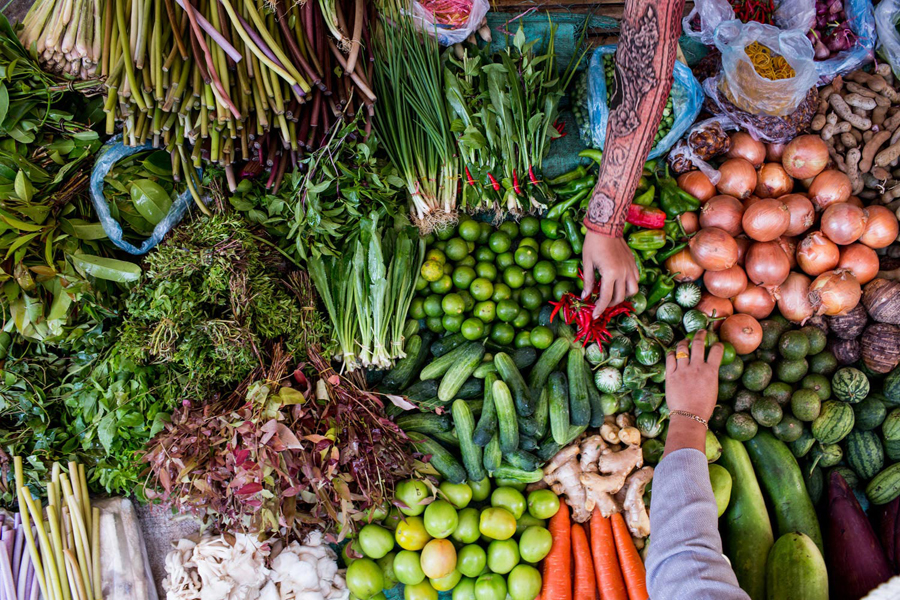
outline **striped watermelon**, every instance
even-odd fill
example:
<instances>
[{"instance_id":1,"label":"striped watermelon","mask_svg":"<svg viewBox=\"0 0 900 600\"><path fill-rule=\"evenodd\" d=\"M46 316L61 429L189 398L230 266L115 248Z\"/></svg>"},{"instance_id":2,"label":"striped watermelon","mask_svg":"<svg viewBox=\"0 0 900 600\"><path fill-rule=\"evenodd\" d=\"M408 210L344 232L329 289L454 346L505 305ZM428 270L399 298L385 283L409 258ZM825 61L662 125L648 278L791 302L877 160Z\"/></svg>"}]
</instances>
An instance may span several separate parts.
<instances>
[{"instance_id":1,"label":"striped watermelon","mask_svg":"<svg viewBox=\"0 0 900 600\"><path fill-rule=\"evenodd\" d=\"M861 401L869 394L870 388L869 380L863 372L858 369L851 367L845 367L838 370L834 375L832 379L832 392L837 399L851 404L855 404Z\"/></svg>"},{"instance_id":2,"label":"striped watermelon","mask_svg":"<svg viewBox=\"0 0 900 600\"><path fill-rule=\"evenodd\" d=\"M850 405L839 401L830 400L823 403L819 416L813 422L811 430L814 437L823 444L833 444L842 440L852 431L855 421L854 411Z\"/></svg>"},{"instance_id":3,"label":"striped watermelon","mask_svg":"<svg viewBox=\"0 0 900 600\"><path fill-rule=\"evenodd\" d=\"M845 454L849 465L862 480L869 480L881 471L884 466L884 451L880 440L876 434L870 431L853 431L845 438Z\"/></svg>"}]
</instances>

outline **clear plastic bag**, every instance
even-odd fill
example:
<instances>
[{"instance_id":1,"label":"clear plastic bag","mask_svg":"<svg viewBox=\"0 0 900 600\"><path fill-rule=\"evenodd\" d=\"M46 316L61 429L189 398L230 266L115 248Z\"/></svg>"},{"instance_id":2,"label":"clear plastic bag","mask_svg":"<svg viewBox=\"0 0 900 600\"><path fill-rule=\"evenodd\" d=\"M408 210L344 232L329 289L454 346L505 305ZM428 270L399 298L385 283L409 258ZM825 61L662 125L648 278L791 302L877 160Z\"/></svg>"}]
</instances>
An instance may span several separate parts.
<instances>
[{"instance_id":1,"label":"clear plastic bag","mask_svg":"<svg viewBox=\"0 0 900 600\"><path fill-rule=\"evenodd\" d=\"M463 27L455 28L439 24L434 22L433 13L416 1L412 3L411 14L422 30L435 36L441 45L448 46L465 41L468 37L481 27L482 22L490 8L489 0L473 0L469 16Z\"/></svg>"},{"instance_id":2,"label":"clear plastic bag","mask_svg":"<svg viewBox=\"0 0 900 600\"><path fill-rule=\"evenodd\" d=\"M726 131L735 130L739 127L726 115L720 115L695 123L676 144L669 153L667 161L677 175L687 172L694 168L698 169L706 175L715 186L722 175L706 161L729 151L731 144Z\"/></svg>"},{"instance_id":3,"label":"clear plastic bag","mask_svg":"<svg viewBox=\"0 0 900 600\"><path fill-rule=\"evenodd\" d=\"M100 540L102 597L120 600L159 600L138 518L131 501L122 497L101 499L92 504L100 510L100 521L99 526Z\"/></svg>"},{"instance_id":4,"label":"clear plastic bag","mask_svg":"<svg viewBox=\"0 0 900 600\"><path fill-rule=\"evenodd\" d=\"M895 76L900 78L900 33L898 33L898 22L900 22L900 0L882 0L874 10L874 17L877 33L878 51L890 65Z\"/></svg>"},{"instance_id":5,"label":"clear plastic bag","mask_svg":"<svg viewBox=\"0 0 900 600\"><path fill-rule=\"evenodd\" d=\"M694 6L688 15L682 19L683 30L686 35L708 46L713 46L715 42L715 30L720 24L735 19L735 13L728 0L696 0ZM775 3L775 25L782 30L800 30L804 35L811 28L815 21L815 0L780 0ZM693 27L693 22L698 15L700 20L699 31Z\"/></svg>"},{"instance_id":6,"label":"clear plastic bag","mask_svg":"<svg viewBox=\"0 0 900 600\"><path fill-rule=\"evenodd\" d=\"M104 230L109 238L116 246L132 255L143 255L159 243L172 228L179 223L191 205L193 199L187 190L176 198L166 216L155 226L152 235L138 247L124 240L122 227L111 215L109 206L103 192L104 179L116 162L128 156L154 148L150 145L130 147L121 143L121 135L116 135L106 143L98 157L91 174L90 184L91 200Z\"/></svg>"},{"instance_id":7,"label":"clear plastic bag","mask_svg":"<svg viewBox=\"0 0 900 600\"><path fill-rule=\"evenodd\" d=\"M648 159L655 159L666 153L693 123L700 111L703 100L703 93L699 84L689 68L679 61L675 61L674 78L671 94L673 103L674 121L668 133L656 143L649 154ZM587 119L589 123L589 139L584 141L595 148L602 149L604 146L609 114L606 83L602 56L612 54L616 51L616 45L606 45L597 47L592 55L587 74Z\"/></svg>"},{"instance_id":8,"label":"clear plastic bag","mask_svg":"<svg viewBox=\"0 0 900 600\"><path fill-rule=\"evenodd\" d=\"M722 69L717 78L718 86L724 97L741 110L753 114L764 114L772 116L784 116L795 110L818 80L818 74L815 68L813 48L805 33L798 30L784 30L755 22L743 23L737 20L721 23L715 32L715 45L722 55ZM769 49L772 53L783 56L795 73L794 77L773 81L758 74L746 52L746 47L756 41Z\"/></svg>"},{"instance_id":9,"label":"clear plastic bag","mask_svg":"<svg viewBox=\"0 0 900 600\"><path fill-rule=\"evenodd\" d=\"M816 61L816 69L819 75L818 85L824 85L830 82L834 77L852 72L871 61L874 57L874 52L877 38L882 38L882 32L879 28L876 35L876 17L871 0L844 0L843 4L849 28L858 37L849 50L841 52L829 59ZM891 16L895 17L900 7L895 0L882 0L879 9L886 4L893 5ZM897 31L892 25L895 45L899 43L897 39Z\"/></svg>"}]
</instances>

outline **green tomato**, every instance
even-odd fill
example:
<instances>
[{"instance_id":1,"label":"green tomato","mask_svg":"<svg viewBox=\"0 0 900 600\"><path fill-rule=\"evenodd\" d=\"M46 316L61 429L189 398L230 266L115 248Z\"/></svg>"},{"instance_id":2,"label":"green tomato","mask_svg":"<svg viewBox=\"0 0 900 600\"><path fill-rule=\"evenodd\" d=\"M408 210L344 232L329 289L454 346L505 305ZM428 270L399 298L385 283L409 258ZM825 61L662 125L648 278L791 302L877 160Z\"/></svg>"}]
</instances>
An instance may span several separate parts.
<instances>
[{"instance_id":1,"label":"green tomato","mask_svg":"<svg viewBox=\"0 0 900 600\"><path fill-rule=\"evenodd\" d=\"M494 490L491 496L491 506L503 508L507 509L513 516L516 519L520 518L524 513L526 509L526 501L522 493L517 490L507 487L501 487Z\"/></svg>"},{"instance_id":2,"label":"green tomato","mask_svg":"<svg viewBox=\"0 0 900 600\"><path fill-rule=\"evenodd\" d=\"M519 549L522 559L531 563L536 563L542 560L549 552L551 548L553 540L549 530L543 527L531 526L526 529L522 534L519 540Z\"/></svg>"},{"instance_id":3,"label":"green tomato","mask_svg":"<svg viewBox=\"0 0 900 600\"><path fill-rule=\"evenodd\" d=\"M458 516L458 525L452 533L451 537L454 541L465 544L470 544L478 540L479 536L479 511L474 508L466 508L459 511Z\"/></svg>"},{"instance_id":4,"label":"green tomato","mask_svg":"<svg viewBox=\"0 0 900 600\"><path fill-rule=\"evenodd\" d=\"M399 508L395 506L391 506L386 517L382 522L381 525L391 530L395 530L398 524L402 521L403 516Z\"/></svg>"},{"instance_id":5,"label":"green tomato","mask_svg":"<svg viewBox=\"0 0 900 600\"><path fill-rule=\"evenodd\" d=\"M473 493L471 487L465 483L459 484L455 484L448 481L445 481L440 484L439 489L446 497L449 502L457 509L462 509L466 507L472 499Z\"/></svg>"},{"instance_id":6,"label":"green tomato","mask_svg":"<svg viewBox=\"0 0 900 600\"><path fill-rule=\"evenodd\" d=\"M393 570L397 581L406 585L414 585L420 583L425 580L425 575L421 568L420 561L420 557L418 552L403 550L395 555L393 562Z\"/></svg>"},{"instance_id":7,"label":"green tomato","mask_svg":"<svg viewBox=\"0 0 900 600\"><path fill-rule=\"evenodd\" d=\"M512 600L534 600L540 593L542 586L542 579L538 570L530 565L517 565L510 573L508 577L508 593Z\"/></svg>"},{"instance_id":8,"label":"green tomato","mask_svg":"<svg viewBox=\"0 0 900 600\"><path fill-rule=\"evenodd\" d=\"M488 573L478 577L475 584L475 600L505 600L507 595L507 585L504 577L498 574L492 573Z\"/></svg>"},{"instance_id":9,"label":"green tomato","mask_svg":"<svg viewBox=\"0 0 900 600\"><path fill-rule=\"evenodd\" d=\"M398 582L393 565L396 554L392 552L386 555L382 558L376 561L378 565L382 570L385 583L385 589L392 589Z\"/></svg>"},{"instance_id":10,"label":"green tomato","mask_svg":"<svg viewBox=\"0 0 900 600\"><path fill-rule=\"evenodd\" d=\"M476 544L465 545L458 553L457 560L457 568L465 577L476 577L482 572L485 567L487 558L485 550L480 546Z\"/></svg>"},{"instance_id":11,"label":"green tomato","mask_svg":"<svg viewBox=\"0 0 900 600\"><path fill-rule=\"evenodd\" d=\"M475 578L463 577L453 590L451 600L475 600Z\"/></svg>"},{"instance_id":12,"label":"green tomato","mask_svg":"<svg viewBox=\"0 0 900 600\"><path fill-rule=\"evenodd\" d=\"M366 600L379 593L384 589L384 579L382 571L379 567L372 559L365 558L354 560L347 569L346 577L346 581L349 591L362 600Z\"/></svg>"},{"instance_id":13,"label":"green tomato","mask_svg":"<svg viewBox=\"0 0 900 600\"><path fill-rule=\"evenodd\" d=\"M532 491L528 496L527 503L529 514L539 519L548 519L555 515L560 506L559 499L555 493L548 489Z\"/></svg>"},{"instance_id":14,"label":"green tomato","mask_svg":"<svg viewBox=\"0 0 900 600\"><path fill-rule=\"evenodd\" d=\"M420 480L414 480L411 479L402 481L396 485L395 492L395 498L407 506L400 509L403 514L409 516L416 516L422 514L425 509L425 505L421 503L430 496L430 492L425 483Z\"/></svg>"},{"instance_id":15,"label":"green tomato","mask_svg":"<svg viewBox=\"0 0 900 600\"><path fill-rule=\"evenodd\" d=\"M495 573L504 574L509 573L519 562L520 558L518 544L512 539L506 540L494 540L489 544L487 554L487 565L490 570Z\"/></svg>"},{"instance_id":16,"label":"green tomato","mask_svg":"<svg viewBox=\"0 0 900 600\"><path fill-rule=\"evenodd\" d=\"M440 539L448 537L457 527L459 521L457 511L449 502L442 500L436 500L427 506L424 512L424 523L425 529L432 537Z\"/></svg>"},{"instance_id":17,"label":"green tomato","mask_svg":"<svg viewBox=\"0 0 900 600\"><path fill-rule=\"evenodd\" d=\"M438 600L438 592L429 581L424 581L413 585L406 585L404 588L404 600Z\"/></svg>"},{"instance_id":18,"label":"green tomato","mask_svg":"<svg viewBox=\"0 0 900 600\"><path fill-rule=\"evenodd\" d=\"M369 557L375 559L380 559L387 555L394 547L394 541L393 536L389 530L374 524L367 524L361 530L359 534L359 542L364 554Z\"/></svg>"},{"instance_id":19,"label":"green tomato","mask_svg":"<svg viewBox=\"0 0 900 600\"><path fill-rule=\"evenodd\" d=\"M429 580L434 588L439 592L446 591L452 591L458 583L462 577L462 575L458 569L454 569L450 574L440 578L433 578Z\"/></svg>"},{"instance_id":20,"label":"green tomato","mask_svg":"<svg viewBox=\"0 0 900 600\"><path fill-rule=\"evenodd\" d=\"M482 511L479 521L479 529L480 533L494 540L504 540L508 539L514 535L516 528L516 522L515 518L511 512L505 508L499 507L492 507Z\"/></svg>"},{"instance_id":21,"label":"green tomato","mask_svg":"<svg viewBox=\"0 0 900 600\"><path fill-rule=\"evenodd\" d=\"M527 512L517 519L517 526L516 535L520 536L526 529L533 526L544 527L546 526L546 521L541 519L535 518Z\"/></svg>"},{"instance_id":22,"label":"green tomato","mask_svg":"<svg viewBox=\"0 0 900 600\"><path fill-rule=\"evenodd\" d=\"M471 480L467 481L467 485L472 489L472 501L479 502L486 500L489 496L491 489L490 479L486 477L480 481L473 481Z\"/></svg>"}]
</instances>

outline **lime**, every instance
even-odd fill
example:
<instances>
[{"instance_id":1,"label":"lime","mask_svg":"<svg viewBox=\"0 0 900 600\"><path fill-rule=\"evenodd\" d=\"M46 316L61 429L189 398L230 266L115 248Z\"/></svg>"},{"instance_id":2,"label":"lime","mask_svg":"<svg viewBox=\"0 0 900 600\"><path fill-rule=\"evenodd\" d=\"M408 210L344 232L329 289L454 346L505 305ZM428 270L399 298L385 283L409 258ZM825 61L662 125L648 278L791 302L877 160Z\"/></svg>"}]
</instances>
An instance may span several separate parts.
<instances>
[{"instance_id":1,"label":"lime","mask_svg":"<svg viewBox=\"0 0 900 600\"><path fill-rule=\"evenodd\" d=\"M526 237L519 241L518 248L527 247L531 247L537 252L539 252L539 244L536 239L530 237Z\"/></svg>"},{"instance_id":2,"label":"lime","mask_svg":"<svg viewBox=\"0 0 900 600\"><path fill-rule=\"evenodd\" d=\"M508 251L511 245L511 240L508 234L502 231L496 231L490 235L489 241L488 243L491 250L498 254L503 253Z\"/></svg>"},{"instance_id":3,"label":"lime","mask_svg":"<svg viewBox=\"0 0 900 600\"><path fill-rule=\"evenodd\" d=\"M530 339L530 332L526 331L521 331L516 334L513 345L517 348L532 347Z\"/></svg>"},{"instance_id":4,"label":"lime","mask_svg":"<svg viewBox=\"0 0 900 600\"><path fill-rule=\"evenodd\" d=\"M423 237L423 239L428 247L432 246L436 241L436 236L432 233L430 233Z\"/></svg>"},{"instance_id":5,"label":"lime","mask_svg":"<svg viewBox=\"0 0 900 600\"><path fill-rule=\"evenodd\" d=\"M526 287L521 290L520 301L522 307L531 310L538 308L542 304L543 300L542 296L539 290L533 287Z\"/></svg>"},{"instance_id":6,"label":"lime","mask_svg":"<svg viewBox=\"0 0 900 600\"><path fill-rule=\"evenodd\" d=\"M470 293L476 301L481 301L488 300L494 292L494 287L489 279L482 277L478 277L472 281L470 286L468 288Z\"/></svg>"},{"instance_id":7,"label":"lime","mask_svg":"<svg viewBox=\"0 0 900 600\"><path fill-rule=\"evenodd\" d=\"M479 225L480 229L480 233L477 242L479 244L488 244L490 236L493 232L493 227L488 223L484 222L480 222Z\"/></svg>"},{"instance_id":8,"label":"lime","mask_svg":"<svg viewBox=\"0 0 900 600\"><path fill-rule=\"evenodd\" d=\"M512 299L507 299L505 300L501 300L497 305L496 310L498 318L505 323L509 323L515 320L520 311L520 307Z\"/></svg>"},{"instance_id":9,"label":"lime","mask_svg":"<svg viewBox=\"0 0 900 600\"><path fill-rule=\"evenodd\" d=\"M572 250L567 240L563 239L553 241L550 250L550 255L553 260L559 262L570 258L572 254Z\"/></svg>"},{"instance_id":10,"label":"lime","mask_svg":"<svg viewBox=\"0 0 900 600\"><path fill-rule=\"evenodd\" d=\"M431 291L438 294L446 294L452 289L453 283L449 274L445 274L436 281L432 281L429 286ZM449 265L452 270L452 265Z\"/></svg>"},{"instance_id":11,"label":"lime","mask_svg":"<svg viewBox=\"0 0 900 600\"><path fill-rule=\"evenodd\" d=\"M521 288L524 284L524 277L525 273L522 268L516 265L512 265L504 269L503 274L503 279L506 284L510 286L510 288L515 289Z\"/></svg>"},{"instance_id":12,"label":"lime","mask_svg":"<svg viewBox=\"0 0 900 600\"><path fill-rule=\"evenodd\" d=\"M514 221L505 221L499 226L499 230L503 232L507 233L510 239L514 239L518 238L519 234L519 228L518 224Z\"/></svg>"},{"instance_id":13,"label":"lime","mask_svg":"<svg viewBox=\"0 0 900 600\"><path fill-rule=\"evenodd\" d=\"M420 271L420 273L416 278L415 290L420 291L424 290L428 285L429 282L422 276Z\"/></svg>"},{"instance_id":14,"label":"lime","mask_svg":"<svg viewBox=\"0 0 900 600\"><path fill-rule=\"evenodd\" d=\"M470 312L474 307L476 302L472 295L466 290L462 290L457 294L463 299L464 303L464 312Z\"/></svg>"},{"instance_id":15,"label":"lime","mask_svg":"<svg viewBox=\"0 0 900 600\"><path fill-rule=\"evenodd\" d=\"M576 288L574 282L569 280L558 281L554 286L552 295L554 299L558 301L567 293L574 293Z\"/></svg>"},{"instance_id":16,"label":"lime","mask_svg":"<svg viewBox=\"0 0 900 600\"><path fill-rule=\"evenodd\" d=\"M477 318L484 323L490 323L494 321L496 317L496 306L494 302L487 299L486 301L478 302L474 308L473 316Z\"/></svg>"},{"instance_id":17,"label":"lime","mask_svg":"<svg viewBox=\"0 0 900 600\"><path fill-rule=\"evenodd\" d=\"M551 345L554 339L553 333L548 327L542 326L537 326L532 329L530 335L530 339L533 346L538 349L546 349Z\"/></svg>"},{"instance_id":18,"label":"lime","mask_svg":"<svg viewBox=\"0 0 900 600\"><path fill-rule=\"evenodd\" d=\"M471 341L479 339L484 335L484 323L478 318L471 317L467 319L462 323L461 332L464 338Z\"/></svg>"},{"instance_id":19,"label":"lime","mask_svg":"<svg viewBox=\"0 0 900 600\"><path fill-rule=\"evenodd\" d=\"M520 310L519 314L515 318L512 323L516 329L521 329L527 327L531 321L531 313L527 310Z\"/></svg>"},{"instance_id":20,"label":"lime","mask_svg":"<svg viewBox=\"0 0 900 600\"><path fill-rule=\"evenodd\" d=\"M484 245L476 248L473 254L474 258L479 262L492 262L496 259L496 255L488 246Z\"/></svg>"},{"instance_id":21,"label":"lime","mask_svg":"<svg viewBox=\"0 0 900 600\"><path fill-rule=\"evenodd\" d=\"M434 260L426 260L423 264L420 273L423 279L428 282L434 282L440 279L444 275L443 264Z\"/></svg>"},{"instance_id":22,"label":"lime","mask_svg":"<svg viewBox=\"0 0 900 600\"><path fill-rule=\"evenodd\" d=\"M432 246L432 247L443 252L446 247L446 241L442 240L437 240Z\"/></svg>"},{"instance_id":23,"label":"lime","mask_svg":"<svg viewBox=\"0 0 900 600\"><path fill-rule=\"evenodd\" d=\"M426 320L426 326L428 330L434 333L439 334L443 333L445 330L442 324L442 317L428 317Z\"/></svg>"},{"instance_id":24,"label":"lime","mask_svg":"<svg viewBox=\"0 0 900 600\"><path fill-rule=\"evenodd\" d=\"M530 270L526 270L524 274L524 285L528 287L532 287L537 285L537 282L534 277Z\"/></svg>"},{"instance_id":25,"label":"lime","mask_svg":"<svg viewBox=\"0 0 900 600\"><path fill-rule=\"evenodd\" d=\"M465 266L466 267L470 267L474 268L477 262L474 257L470 253L461 260L456 262L457 267Z\"/></svg>"},{"instance_id":26,"label":"lime","mask_svg":"<svg viewBox=\"0 0 900 600\"><path fill-rule=\"evenodd\" d=\"M461 315L464 311L465 307L465 303L462 297L456 293L450 293L443 297L441 304L444 314L453 315Z\"/></svg>"},{"instance_id":27,"label":"lime","mask_svg":"<svg viewBox=\"0 0 900 600\"><path fill-rule=\"evenodd\" d=\"M550 249L554 240L546 239L541 242L540 247L540 254L543 258L547 259L551 259Z\"/></svg>"},{"instance_id":28,"label":"lime","mask_svg":"<svg viewBox=\"0 0 900 600\"><path fill-rule=\"evenodd\" d=\"M542 301L545 302L552 298L552 286L548 284L540 284L536 286L540 293L542 297Z\"/></svg>"},{"instance_id":29,"label":"lime","mask_svg":"<svg viewBox=\"0 0 900 600\"><path fill-rule=\"evenodd\" d=\"M355 560L349 565L346 575L346 582L350 592L362 600L368 599L382 591L384 583L383 573L376 563L370 559L365 558Z\"/></svg>"},{"instance_id":30,"label":"lime","mask_svg":"<svg viewBox=\"0 0 900 600\"><path fill-rule=\"evenodd\" d=\"M442 316L444 312L442 306L441 297L436 294L432 294L425 298L423 305L423 309L427 317L438 317Z\"/></svg>"},{"instance_id":31,"label":"lime","mask_svg":"<svg viewBox=\"0 0 900 600\"><path fill-rule=\"evenodd\" d=\"M426 531L434 538L440 539L448 537L456 528L459 522L457 510L448 502L444 500L436 500L427 506L424 513L424 523Z\"/></svg>"},{"instance_id":32,"label":"lime","mask_svg":"<svg viewBox=\"0 0 900 600\"><path fill-rule=\"evenodd\" d=\"M452 263L448 262L443 264L443 271L445 275L451 275L455 266Z\"/></svg>"},{"instance_id":33,"label":"lime","mask_svg":"<svg viewBox=\"0 0 900 600\"><path fill-rule=\"evenodd\" d=\"M450 239L456 235L457 229L455 225L448 225L444 227L435 231L435 233L438 239L445 241Z\"/></svg>"},{"instance_id":34,"label":"lime","mask_svg":"<svg viewBox=\"0 0 900 600\"><path fill-rule=\"evenodd\" d=\"M438 600L439 596L438 592L432 585L430 581L424 581L413 585L408 585L404 587L404 600Z\"/></svg>"},{"instance_id":35,"label":"lime","mask_svg":"<svg viewBox=\"0 0 900 600\"><path fill-rule=\"evenodd\" d=\"M446 314L441 318L441 322L443 329L451 333L456 333L460 331L462 323L465 319L464 315L454 315Z\"/></svg>"},{"instance_id":36,"label":"lime","mask_svg":"<svg viewBox=\"0 0 900 600\"><path fill-rule=\"evenodd\" d=\"M513 343L515 336L515 329L507 323L495 323L492 329L490 339L499 345L503 346L507 346Z\"/></svg>"},{"instance_id":37,"label":"lime","mask_svg":"<svg viewBox=\"0 0 900 600\"><path fill-rule=\"evenodd\" d=\"M383 558L389 552L394 548L394 540L390 531L378 525L372 524L366 524L359 533L359 542L363 552L367 557L377 559Z\"/></svg>"},{"instance_id":38,"label":"lime","mask_svg":"<svg viewBox=\"0 0 900 600\"><path fill-rule=\"evenodd\" d=\"M498 255L495 261L495 263L500 271L504 270L509 267L515 264L514 254L511 252L505 252Z\"/></svg>"},{"instance_id":39,"label":"lime","mask_svg":"<svg viewBox=\"0 0 900 600\"><path fill-rule=\"evenodd\" d=\"M528 237L536 236L540 230L540 223L539 219L533 216L525 216L519 223L519 227L521 235Z\"/></svg>"},{"instance_id":40,"label":"lime","mask_svg":"<svg viewBox=\"0 0 900 600\"><path fill-rule=\"evenodd\" d=\"M427 261L432 260L441 264L442 265L447 262L447 258L444 252L438 248L432 247L426 253L424 260Z\"/></svg>"},{"instance_id":41,"label":"lime","mask_svg":"<svg viewBox=\"0 0 900 600\"><path fill-rule=\"evenodd\" d=\"M447 258L453 261L457 261L461 260L468 255L469 251L466 241L459 237L448 240L445 252Z\"/></svg>"},{"instance_id":42,"label":"lime","mask_svg":"<svg viewBox=\"0 0 900 600\"><path fill-rule=\"evenodd\" d=\"M452 275L453 285L459 289L468 289L471 284L476 278L477 275L475 269L470 266L456 266Z\"/></svg>"},{"instance_id":43,"label":"lime","mask_svg":"<svg viewBox=\"0 0 900 600\"><path fill-rule=\"evenodd\" d=\"M509 286L504 283L496 283L494 286L494 291L491 298L493 301L497 302L508 299L511 297L512 292Z\"/></svg>"},{"instance_id":44,"label":"lime","mask_svg":"<svg viewBox=\"0 0 900 600\"><path fill-rule=\"evenodd\" d=\"M556 269L552 262L545 260L535 263L533 270L533 275L538 284L553 284L556 279L557 274Z\"/></svg>"},{"instance_id":45,"label":"lime","mask_svg":"<svg viewBox=\"0 0 900 600\"><path fill-rule=\"evenodd\" d=\"M478 262L475 267L475 270L478 277L486 279L492 282L496 280L498 273L496 266L491 262Z\"/></svg>"},{"instance_id":46,"label":"lime","mask_svg":"<svg viewBox=\"0 0 900 600\"><path fill-rule=\"evenodd\" d=\"M409 316L414 319L422 319L427 316L424 310L424 299L418 296L413 298L410 305L409 312Z\"/></svg>"},{"instance_id":47,"label":"lime","mask_svg":"<svg viewBox=\"0 0 900 600\"><path fill-rule=\"evenodd\" d=\"M525 269L531 269L538 261L539 255L537 250L529 246L521 246L516 251L514 257L516 264Z\"/></svg>"},{"instance_id":48,"label":"lime","mask_svg":"<svg viewBox=\"0 0 900 600\"><path fill-rule=\"evenodd\" d=\"M464 240L474 242L478 240L481 230L479 222L470 219L462 222L459 225L459 235Z\"/></svg>"}]
</instances>

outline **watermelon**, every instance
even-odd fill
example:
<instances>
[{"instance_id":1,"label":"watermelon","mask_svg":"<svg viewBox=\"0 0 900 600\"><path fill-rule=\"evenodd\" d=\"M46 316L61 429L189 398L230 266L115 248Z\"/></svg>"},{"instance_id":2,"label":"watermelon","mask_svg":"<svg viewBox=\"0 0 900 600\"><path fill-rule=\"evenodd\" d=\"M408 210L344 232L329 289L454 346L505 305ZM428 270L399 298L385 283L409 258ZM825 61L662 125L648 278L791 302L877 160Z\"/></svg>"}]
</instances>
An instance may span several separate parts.
<instances>
[{"instance_id":1,"label":"watermelon","mask_svg":"<svg viewBox=\"0 0 900 600\"><path fill-rule=\"evenodd\" d=\"M870 431L853 431L845 438L845 445L847 461L849 465L862 480L869 480L881 471L884 466L884 451L880 440L876 434Z\"/></svg>"},{"instance_id":2,"label":"watermelon","mask_svg":"<svg viewBox=\"0 0 900 600\"><path fill-rule=\"evenodd\" d=\"M894 461L900 461L900 441L884 441L884 447L885 453L889 460Z\"/></svg>"},{"instance_id":3,"label":"watermelon","mask_svg":"<svg viewBox=\"0 0 900 600\"><path fill-rule=\"evenodd\" d=\"M868 394L870 390L869 380L861 370L851 367L845 367L838 370L834 375L832 379L832 392L837 399L851 404L855 404L863 400Z\"/></svg>"},{"instance_id":4,"label":"watermelon","mask_svg":"<svg viewBox=\"0 0 900 600\"><path fill-rule=\"evenodd\" d=\"M883 392L887 403L892 406L900 406L900 367L897 367L888 374L883 383Z\"/></svg>"},{"instance_id":5,"label":"watermelon","mask_svg":"<svg viewBox=\"0 0 900 600\"><path fill-rule=\"evenodd\" d=\"M885 504L900 496L900 463L895 463L877 474L869 483L866 488L866 494L872 503L878 505Z\"/></svg>"},{"instance_id":6,"label":"watermelon","mask_svg":"<svg viewBox=\"0 0 900 600\"><path fill-rule=\"evenodd\" d=\"M851 468L844 466L836 466L829 473L837 472L841 475L850 488L855 489L859 488L859 477Z\"/></svg>"},{"instance_id":7,"label":"watermelon","mask_svg":"<svg viewBox=\"0 0 900 600\"><path fill-rule=\"evenodd\" d=\"M819 416L813 422L811 430L814 437L823 444L834 444L845 438L852 430L855 422L854 411L849 404L833 400L823 402Z\"/></svg>"},{"instance_id":8,"label":"watermelon","mask_svg":"<svg viewBox=\"0 0 900 600\"><path fill-rule=\"evenodd\" d=\"M879 394L872 394L860 403L853 406L855 415L855 429L863 431L870 431L875 429L880 426L886 417L887 411L884 403Z\"/></svg>"},{"instance_id":9,"label":"watermelon","mask_svg":"<svg viewBox=\"0 0 900 600\"><path fill-rule=\"evenodd\" d=\"M888 413L882 424L882 436L885 441L900 442L900 408L895 408Z\"/></svg>"}]
</instances>

